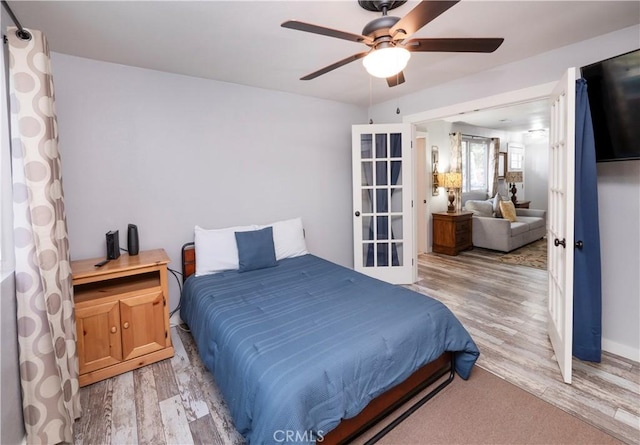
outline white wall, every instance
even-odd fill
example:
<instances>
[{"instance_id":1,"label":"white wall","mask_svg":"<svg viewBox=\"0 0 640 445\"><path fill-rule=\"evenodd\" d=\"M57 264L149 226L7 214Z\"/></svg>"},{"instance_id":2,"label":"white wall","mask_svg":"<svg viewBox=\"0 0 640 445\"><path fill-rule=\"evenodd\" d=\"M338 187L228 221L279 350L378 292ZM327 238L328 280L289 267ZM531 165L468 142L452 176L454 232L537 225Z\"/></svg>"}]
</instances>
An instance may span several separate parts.
<instances>
[{"instance_id":1,"label":"white wall","mask_svg":"<svg viewBox=\"0 0 640 445\"><path fill-rule=\"evenodd\" d=\"M351 124L366 122L366 111L355 106L267 90L119 65L54 53L52 58L64 182L65 200L72 259L105 256L105 232L119 228L121 246L126 247L126 228L128 223L138 224L141 249L164 248L172 259L170 267L180 271L180 248L186 242L192 241L194 225L210 228L266 222L301 216L305 225L308 248L312 253L346 266L352 267ZM177 306L179 296L175 280L170 277L170 308Z\"/></svg>"},{"instance_id":2,"label":"white wall","mask_svg":"<svg viewBox=\"0 0 640 445\"><path fill-rule=\"evenodd\" d=\"M548 131L543 135L538 136L525 134L523 139L523 143L525 147L525 172L524 197L519 200L531 200L530 208L541 209L548 210L548 146ZM520 190L517 195L520 197Z\"/></svg>"},{"instance_id":3,"label":"white wall","mask_svg":"<svg viewBox=\"0 0 640 445\"><path fill-rule=\"evenodd\" d=\"M451 154L450 147L449 135L452 131L452 123L440 120L427 123L426 126L428 147L437 146L439 154L438 171L442 173L449 171ZM440 194L437 196L427 195L428 207L428 214L426 219L427 225L426 230L431 231L431 213L446 211L448 206L448 196L446 188L440 187ZM428 245L428 252L432 251L432 246ZM432 170L431 165L429 169Z\"/></svg>"},{"instance_id":4,"label":"white wall","mask_svg":"<svg viewBox=\"0 0 640 445\"><path fill-rule=\"evenodd\" d=\"M640 317L640 160L597 163L599 223L601 243L603 310L603 348L621 355L640 361L640 325L638 321Z\"/></svg>"},{"instance_id":5,"label":"white wall","mask_svg":"<svg viewBox=\"0 0 640 445\"><path fill-rule=\"evenodd\" d=\"M415 114L559 80L569 66L581 67L620 54L637 49L639 45L640 26L636 25L628 28L541 54L524 60L503 66L374 106L369 113L375 122L401 122L404 115ZM637 308L640 303L640 292L637 286L628 286L629 280L636 280L640 255L640 246L637 239L640 209L640 199L624 199L624 213L633 217L622 219L605 207L605 202L600 198L602 259L603 303L603 346L605 350L640 361L640 312ZM638 196L640 188L640 176L635 168L627 166L631 161L618 164L615 175L603 176L610 167L598 166L598 183L608 191L607 196ZM627 257L612 249L609 240L626 237ZM403 103L401 116L394 113L399 102ZM627 273L631 264L637 266L631 274ZM613 218L615 222L604 222L606 218ZM630 303L636 310L628 310Z\"/></svg>"}]
</instances>

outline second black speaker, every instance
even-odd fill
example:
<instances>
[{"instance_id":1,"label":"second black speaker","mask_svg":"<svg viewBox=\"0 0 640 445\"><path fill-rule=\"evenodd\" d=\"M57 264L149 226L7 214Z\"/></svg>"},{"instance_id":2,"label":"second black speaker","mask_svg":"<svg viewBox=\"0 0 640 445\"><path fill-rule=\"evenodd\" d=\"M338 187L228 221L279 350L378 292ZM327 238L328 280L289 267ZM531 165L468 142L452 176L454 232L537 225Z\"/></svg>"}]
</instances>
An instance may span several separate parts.
<instances>
[{"instance_id":1,"label":"second black speaker","mask_svg":"<svg viewBox=\"0 0 640 445\"><path fill-rule=\"evenodd\" d=\"M128 233L127 231L128 237L127 236L128 244L128 252L130 256L138 255L139 251L139 245L138 230L136 225L132 224L128 224Z\"/></svg>"}]
</instances>

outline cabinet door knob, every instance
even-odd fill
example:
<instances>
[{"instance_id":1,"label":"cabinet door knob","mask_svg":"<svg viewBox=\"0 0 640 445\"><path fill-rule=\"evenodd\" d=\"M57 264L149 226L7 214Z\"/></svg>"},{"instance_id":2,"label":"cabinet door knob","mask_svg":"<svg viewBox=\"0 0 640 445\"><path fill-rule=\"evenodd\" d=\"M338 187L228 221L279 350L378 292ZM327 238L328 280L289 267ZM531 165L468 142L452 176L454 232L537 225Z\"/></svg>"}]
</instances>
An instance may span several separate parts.
<instances>
[{"instance_id":1,"label":"cabinet door knob","mask_svg":"<svg viewBox=\"0 0 640 445\"><path fill-rule=\"evenodd\" d=\"M111 329L111 333L115 334L117 331L117 329L114 325Z\"/></svg>"},{"instance_id":2,"label":"cabinet door knob","mask_svg":"<svg viewBox=\"0 0 640 445\"><path fill-rule=\"evenodd\" d=\"M125 322L123 325L124 330L125 329L128 329L129 327L129 322Z\"/></svg>"}]
</instances>

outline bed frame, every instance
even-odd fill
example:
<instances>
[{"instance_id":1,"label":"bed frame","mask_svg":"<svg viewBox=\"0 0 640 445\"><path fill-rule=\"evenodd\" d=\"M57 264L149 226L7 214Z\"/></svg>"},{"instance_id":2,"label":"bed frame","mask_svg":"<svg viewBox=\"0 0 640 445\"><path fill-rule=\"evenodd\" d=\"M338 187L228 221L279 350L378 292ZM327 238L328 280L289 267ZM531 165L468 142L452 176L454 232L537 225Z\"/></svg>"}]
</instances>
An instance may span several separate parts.
<instances>
[{"instance_id":1,"label":"bed frame","mask_svg":"<svg viewBox=\"0 0 640 445\"><path fill-rule=\"evenodd\" d=\"M371 401L359 414L352 418L342 420L335 429L323 436L322 440L317 442L323 445L348 444L378 423L426 389L430 388L429 392L411 405L401 413L393 420L367 441L365 445L374 444L453 381L455 375L453 361L453 353L445 352L435 360L421 367L404 381ZM182 251L182 262L183 282L195 272L196 260L194 242L183 244Z\"/></svg>"}]
</instances>

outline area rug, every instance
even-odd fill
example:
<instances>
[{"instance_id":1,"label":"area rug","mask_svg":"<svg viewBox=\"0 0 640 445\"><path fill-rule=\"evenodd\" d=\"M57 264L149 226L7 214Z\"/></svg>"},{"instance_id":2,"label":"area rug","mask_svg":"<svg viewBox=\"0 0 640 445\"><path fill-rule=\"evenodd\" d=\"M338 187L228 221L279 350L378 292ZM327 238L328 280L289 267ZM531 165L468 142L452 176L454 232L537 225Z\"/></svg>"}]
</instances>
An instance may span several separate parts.
<instances>
[{"instance_id":1,"label":"area rug","mask_svg":"<svg viewBox=\"0 0 640 445\"><path fill-rule=\"evenodd\" d=\"M465 381L458 377L440 393L416 411L377 443L381 445L427 444L622 444L619 440L481 368L476 365L469 380ZM355 441L361 445L381 428L375 426L373 431Z\"/></svg>"},{"instance_id":2,"label":"area rug","mask_svg":"<svg viewBox=\"0 0 640 445\"><path fill-rule=\"evenodd\" d=\"M498 261L505 263L530 267L545 270L547 269L547 242L546 238L543 238L513 251L502 255L497 258Z\"/></svg>"}]
</instances>

